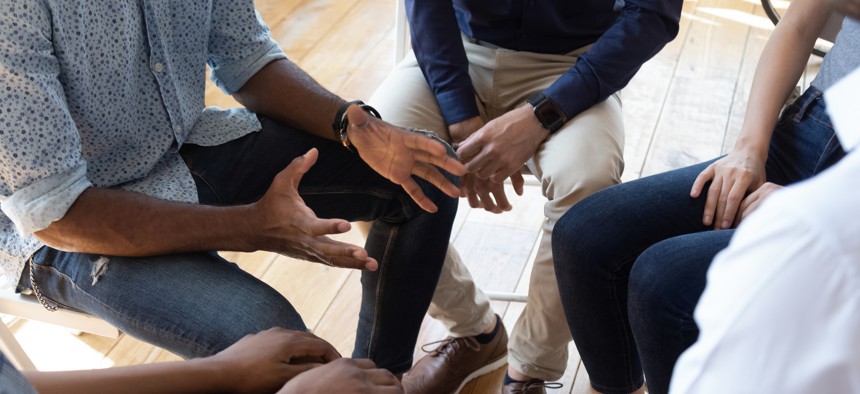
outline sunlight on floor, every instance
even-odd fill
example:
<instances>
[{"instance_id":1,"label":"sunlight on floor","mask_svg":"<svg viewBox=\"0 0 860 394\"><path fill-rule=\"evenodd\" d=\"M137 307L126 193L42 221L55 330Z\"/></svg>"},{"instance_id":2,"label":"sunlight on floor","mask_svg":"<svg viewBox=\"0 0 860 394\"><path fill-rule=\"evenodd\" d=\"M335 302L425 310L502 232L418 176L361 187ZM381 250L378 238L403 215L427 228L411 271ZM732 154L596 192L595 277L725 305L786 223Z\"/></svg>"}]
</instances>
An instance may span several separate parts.
<instances>
[{"instance_id":1,"label":"sunlight on floor","mask_svg":"<svg viewBox=\"0 0 860 394\"><path fill-rule=\"evenodd\" d=\"M46 371L84 369L113 366L114 362L105 358L103 354L95 350L68 329L50 324L30 321L21 321L22 328L16 332L16 337L39 370ZM51 349L62 349L62 351L51 351Z\"/></svg>"}]
</instances>

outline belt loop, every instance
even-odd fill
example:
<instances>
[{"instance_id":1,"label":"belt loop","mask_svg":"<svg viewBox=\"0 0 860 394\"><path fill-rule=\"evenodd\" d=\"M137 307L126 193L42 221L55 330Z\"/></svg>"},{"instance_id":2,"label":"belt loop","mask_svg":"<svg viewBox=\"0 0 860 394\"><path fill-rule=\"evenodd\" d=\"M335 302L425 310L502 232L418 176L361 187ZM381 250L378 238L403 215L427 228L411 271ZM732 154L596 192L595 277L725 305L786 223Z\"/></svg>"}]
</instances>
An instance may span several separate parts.
<instances>
[{"instance_id":1,"label":"belt loop","mask_svg":"<svg viewBox=\"0 0 860 394\"><path fill-rule=\"evenodd\" d=\"M813 94L809 95L800 105L796 113L793 118L794 123L800 122L808 111L816 102L821 96L823 92L813 87L808 88L814 90Z\"/></svg>"}]
</instances>

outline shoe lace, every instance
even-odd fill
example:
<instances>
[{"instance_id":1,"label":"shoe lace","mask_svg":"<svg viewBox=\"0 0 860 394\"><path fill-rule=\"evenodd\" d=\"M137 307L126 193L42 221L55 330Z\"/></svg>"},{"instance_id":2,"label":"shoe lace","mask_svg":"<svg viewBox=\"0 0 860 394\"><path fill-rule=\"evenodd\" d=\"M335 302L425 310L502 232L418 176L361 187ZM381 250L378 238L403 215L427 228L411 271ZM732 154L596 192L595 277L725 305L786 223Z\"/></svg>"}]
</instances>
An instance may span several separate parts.
<instances>
[{"instance_id":1,"label":"shoe lace","mask_svg":"<svg viewBox=\"0 0 860 394\"><path fill-rule=\"evenodd\" d=\"M512 387L511 394L523 394L528 393L530 389L540 388L559 389L563 387L563 384L559 382L546 382L539 380L533 380L525 382L521 385L516 385Z\"/></svg>"},{"instance_id":2,"label":"shoe lace","mask_svg":"<svg viewBox=\"0 0 860 394\"><path fill-rule=\"evenodd\" d=\"M422 351L432 356L438 356L444 354L452 355L461 349L466 348L476 351L480 351L480 346L474 338L470 337L464 337L460 338L454 337L448 337L448 338L437 341L427 343L421 347ZM434 345L438 345L434 348L430 348Z\"/></svg>"}]
</instances>

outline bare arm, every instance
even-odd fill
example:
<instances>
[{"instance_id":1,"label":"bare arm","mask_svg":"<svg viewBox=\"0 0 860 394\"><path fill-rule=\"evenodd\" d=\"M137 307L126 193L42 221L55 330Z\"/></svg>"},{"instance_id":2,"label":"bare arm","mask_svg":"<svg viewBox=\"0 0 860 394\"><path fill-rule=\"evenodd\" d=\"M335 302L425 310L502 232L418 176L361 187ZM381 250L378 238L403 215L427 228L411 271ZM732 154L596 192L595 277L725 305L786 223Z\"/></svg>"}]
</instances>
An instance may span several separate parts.
<instances>
[{"instance_id":1,"label":"bare arm","mask_svg":"<svg viewBox=\"0 0 860 394\"><path fill-rule=\"evenodd\" d=\"M268 64L253 76L234 96L237 100L251 111L271 118L327 139L334 140L331 126L336 113L346 102L324 88L290 60L282 59Z\"/></svg>"},{"instance_id":2,"label":"bare arm","mask_svg":"<svg viewBox=\"0 0 860 394\"><path fill-rule=\"evenodd\" d=\"M257 202L246 206L218 207L171 202L135 193L116 190L91 188L82 193L63 218L34 234L45 244L60 250L123 256L139 256L207 250L228 250L243 251L266 250L302 259L345 267L375 269L376 263L363 248L331 240L325 235L349 231L350 223L339 219L319 219L304 203L296 189L301 178L315 162L318 154L314 149L296 159L276 177L266 194Z\"/></svg>"},{"instance_id":3,"label":"bare arm","mask_svg":"<svg viewBox=\"0 0 860 394\"><path fill-rule=\"evenodd\" d=\"M348 135L363 160L382 176L403 187L412 198L426 211L435 212L437 207L424 195L411 176L423 178L452 197L459 197L459 189L444 177L436 166L456 175L462 175L467 171L459 161L450 159L442 145L383 121L368 118L362 111L352 108L348 112L350 123ZM246 107L255 112L278 120L327 139L334 139L331 126L337 111L346 102L326 90L296 65L288 60L284 59L269 63L249 80L235 96Z\"/></svg>"},{"instance_id":4,"label":"bare arm","mask_svg":"<svg viewBox=\"0 0 860 394\"><path fill-rule=\"evenodd\" d=\"M697 178L691 188L690 196L698 199L707 182L712 182L706 197L705 210L702 220L705 225L712 225L717 229L730 228L738 223L738 212L742 201L747 194L759 188L766 180L765 167L769 143L781 109L804 69L816 39L831 15L830 7L818 0L794 0L778 24L763 51L757 66L740 135L729 154L706 168Z\"/></svg>"},{"instance_id":5,"label":"bare arm","mask_svg":"<svg viewBox=\"0 0 860 394\"><path fill-rule=\"evenodd\" d=\"M280 389L288 381L299 374L339 358L337 351L327 342L308 333L273 328L257 334L247 336L215 356L185 361L79 371L45 372L32 371L24 373L36 389L42 394L63 393L126 393L130 394L239 392L246 393L270 393Z\"/></svg>"}]
</instances>

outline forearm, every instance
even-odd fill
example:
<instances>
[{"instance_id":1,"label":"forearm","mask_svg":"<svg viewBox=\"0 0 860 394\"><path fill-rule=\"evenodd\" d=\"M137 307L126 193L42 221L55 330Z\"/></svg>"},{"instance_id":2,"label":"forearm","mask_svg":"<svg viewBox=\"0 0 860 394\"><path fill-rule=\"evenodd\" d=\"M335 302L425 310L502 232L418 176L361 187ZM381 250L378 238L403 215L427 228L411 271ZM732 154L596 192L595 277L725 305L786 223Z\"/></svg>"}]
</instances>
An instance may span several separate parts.
<instances>
[{"instance_id":1,"label":"forearm","mask_svg":"<svg viewBox=\"0 0 860 394\"><path fill-rule=\"evenodd\" d=\"M752 151L764 159L767 155L768 145L780 112L789 95L794 88L807 63L808 58L817 37L830 15L830 11L819 3L812 1L797 1L785 15L775 29L764 49L757 66L740 135L733 149Z\"/></svg>"},{"instance_id":2,"label":"forearm","mask_svg":"<svg viewBox=\"0 0 860 394\"><path fill-rule=\"evenodd\" d=\"M253 241L253 211L250 206L218 207L166 201L136 193L118 190L90 188L81 194L62 219L54 222L47 228L35 233L36 237L49 246L59 250L120 256L144 256L206 250L224 250L247 251L256 250Z\"/></svg>"},{"instance_id":3,"label":"forearm","mask_svg":"<svg viewBox=\"0 0 860 394\"><path fill-rule=\"evenodd\" d=\"M253 112L272 118L310 133L329 139L333 139L331 128L337 110L344 105L345 101L327 90L291 61L283 59L269 63L249 80L234 96L241 103Z\"/></svg>"},{"instance_id":4,"label":"forearm","mask_svg":"<svg viewBox=\"0 0 860 394\"><path fill-rule=\"evenodd\" d=\"M90 394L109 393L143 394L160 393L182 393L186 394L199 393L228 392L230 382L225 379L224 371L207 359L198 359L182 362L174 362L81 371L42 372L34 371L24 373L39 393L45 394L60 393L86 393Z\"/></svg>"}]
</instances>

